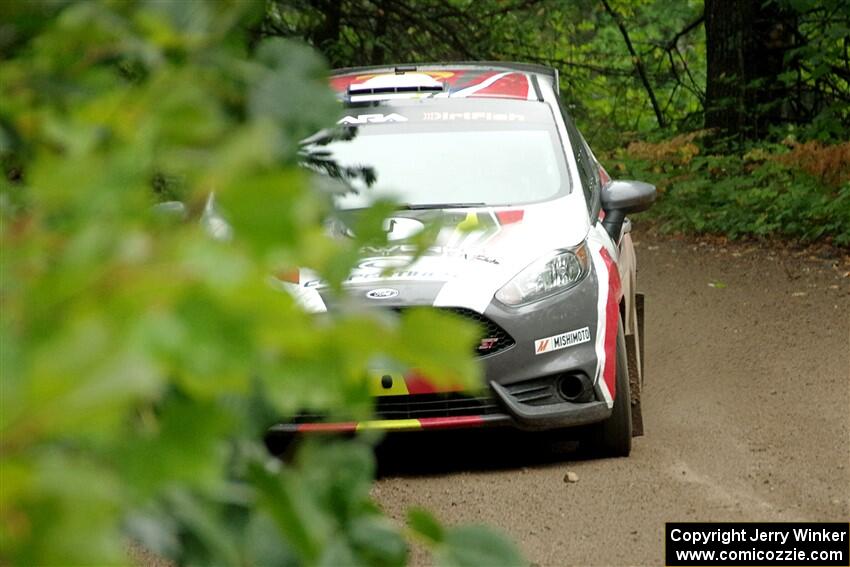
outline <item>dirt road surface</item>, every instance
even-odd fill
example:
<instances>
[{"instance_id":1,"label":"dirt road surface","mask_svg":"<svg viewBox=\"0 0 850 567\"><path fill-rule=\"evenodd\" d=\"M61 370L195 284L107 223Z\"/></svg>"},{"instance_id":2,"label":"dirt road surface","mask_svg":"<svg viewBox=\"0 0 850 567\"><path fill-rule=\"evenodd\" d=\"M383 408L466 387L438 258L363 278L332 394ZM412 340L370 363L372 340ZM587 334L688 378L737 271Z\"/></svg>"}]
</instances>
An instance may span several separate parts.
<instances>
[{"instance_id":1,"label":"dirt road surface","mask_svg":"<svg viewBox=\"0 0 850 567\"><path fill-rule=\"evenodd\" d=\"M498 431L393 437L380 452L381 475L373 494L388 514L402 520L408 506L425 506L446 523L487 522L504 530L520 545L529 560L539 565L663 565L663 529L666 521L847 521L850 516L850 281L848 259L739 244L723 245L637 235L638 287L647 294L645 420L647 435L636 439L630 459L583 460L565 443ZM564 483L567 471L578 473L578 483Z\"/></svg>"}]
</instances>

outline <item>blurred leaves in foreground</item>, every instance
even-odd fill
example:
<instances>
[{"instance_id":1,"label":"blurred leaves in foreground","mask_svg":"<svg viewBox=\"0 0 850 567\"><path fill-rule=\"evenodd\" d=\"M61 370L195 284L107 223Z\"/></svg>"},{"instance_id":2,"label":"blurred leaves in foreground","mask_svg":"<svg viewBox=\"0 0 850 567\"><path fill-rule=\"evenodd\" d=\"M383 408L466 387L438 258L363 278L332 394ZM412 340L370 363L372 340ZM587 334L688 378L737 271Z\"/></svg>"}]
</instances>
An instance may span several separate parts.
<instances>
[{"instance_id":1,"label":"blurred leaves in foreground","mask_svg":"<svg viewBox=\"0 0 850 567\"><path fill-rule=\"evenodd\" d=\"M306 444L290 466L270 458L259 440L275 418L301 409L360 419L372 412L367 383L369 362L379 359L422 368L436 379L474 384L480 375L469 349L473 332L460 322L420 312L400 321L355 313L317 319L306 314L290 295L269 284L270 275L305 266L337 286L357 260L362 241L328 238L325 227L332 210L330 200L297 165L298 141L333 123L340 110L326 85L324 63L309 47L279 39L264 40L249 50L246 31L262 17L264 4L245 2L41 2L4 4L2 35L5 57L0 63L0 153L4 170L0 188L0 374L0 564L126 563L131 539L180 564L402 565L408 556L404 529L381 515L368 496L375 466L370 446L361 441ZM519 563L513 547L487 529L459 527L421 540L435 549L435 560L443 564ZM234 232L228 242L211 239L197 220L213 192ZM189 222L152 212L154 203L183 201ZM379 234L385 206L361 218L363 234ZM424 351L408 346L412 336L431 347Z\"/></svg>"}]
</instances>

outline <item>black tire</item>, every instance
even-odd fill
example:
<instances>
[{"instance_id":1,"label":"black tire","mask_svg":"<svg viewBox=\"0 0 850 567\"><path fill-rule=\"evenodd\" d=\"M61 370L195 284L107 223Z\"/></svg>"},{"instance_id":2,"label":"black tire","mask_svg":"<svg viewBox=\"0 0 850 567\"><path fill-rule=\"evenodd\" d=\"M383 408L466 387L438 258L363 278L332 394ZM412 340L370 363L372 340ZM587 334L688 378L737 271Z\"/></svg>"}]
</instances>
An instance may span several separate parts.
<instances>
[{"instance_id":1,"label":"black tire","mask_svg":"<svg viewBox=\"0 0 850 567\"><path fill-rule=\"evenodd\" d=\"M608 419L592 426L583 442L587 451L595 456L606 457L626 457L630 454L632 442L632 425L631 400L627 355L622 322L619 322L617 340L616 393L612 413Z\"/></svg>"}]
</instances>

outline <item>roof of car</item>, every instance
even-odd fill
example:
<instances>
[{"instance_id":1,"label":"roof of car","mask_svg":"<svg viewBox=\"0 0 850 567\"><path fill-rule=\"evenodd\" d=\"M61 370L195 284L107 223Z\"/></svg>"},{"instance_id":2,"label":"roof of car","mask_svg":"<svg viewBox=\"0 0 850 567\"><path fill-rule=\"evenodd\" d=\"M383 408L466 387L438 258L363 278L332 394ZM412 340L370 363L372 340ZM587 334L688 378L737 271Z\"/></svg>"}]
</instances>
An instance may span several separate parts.
<instances>
[{"instance_id":1,"label":"roof of car","mask_svg":"<svg viewBox=\"0 0 850 567\"><path fill-rule=\"evenodd\" d=\"M457 63L432 63L363 67L338 69L331 72L330 84L342 97L352 102L428 97L449 98L493 98L531 100L541 100L539 81L545 81L557 89L558 79L557 70L539 65L504 62L461 62Z\"/></svg>"}]
</instances>

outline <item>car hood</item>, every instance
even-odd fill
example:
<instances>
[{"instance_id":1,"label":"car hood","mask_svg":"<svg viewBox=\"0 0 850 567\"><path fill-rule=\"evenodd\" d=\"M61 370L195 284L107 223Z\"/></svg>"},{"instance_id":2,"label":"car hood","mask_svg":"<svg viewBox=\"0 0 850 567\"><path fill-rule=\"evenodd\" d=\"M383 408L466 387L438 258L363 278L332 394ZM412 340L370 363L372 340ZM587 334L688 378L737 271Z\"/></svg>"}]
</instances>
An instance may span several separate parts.
<instances>
[{"instance_id":1,"label":"car hood","mask_svg":"<svg viewBox=\"0 0 850 567\"><path fill-rule=\"evenodd\" d=\"M497 291L521 270L539 257L556 249L574 246L583 241L589 228L588 216L583 206L578 208L566 198L543 203L518 207L484 207L476 208L399 211L384 222L389 241L388 246L363 249L363 257L344 283L353 296L362 296L368 300L383 299L385 304L425 304L461 306L483 310ZM439 231L434 242L420 258L411 261L417 249L409 239L424 229L426 225L439 226ZM328 227L332 234L343 237L351 234L358 211L347 211ZM304 290L322 290L325 283L308 273L302 273L299 287ZM423 289L433 290L423 294Z\"/></svg>"}]
</instances>

